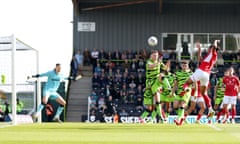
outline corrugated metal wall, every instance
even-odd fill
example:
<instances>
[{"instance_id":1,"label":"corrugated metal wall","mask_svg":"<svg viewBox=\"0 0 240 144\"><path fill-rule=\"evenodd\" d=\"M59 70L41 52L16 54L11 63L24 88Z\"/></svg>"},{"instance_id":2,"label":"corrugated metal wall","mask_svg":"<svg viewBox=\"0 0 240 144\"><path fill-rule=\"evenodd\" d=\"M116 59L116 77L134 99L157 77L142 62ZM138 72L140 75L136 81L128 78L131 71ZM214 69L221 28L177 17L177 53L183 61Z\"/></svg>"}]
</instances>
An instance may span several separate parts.
<instances>
[{"instance_id":1,"label":"corrugated metal wall","mask_svg":"<svg viewBox=\"0 0 240 144\"><path fill-rule=\"evenodd\" d=\"M157 35L161 40L161 33L166 32L175 33L179 32L184 33L240 33L240 11L239 9L240 5L233 5L229 4L225 5L200 5L186 4L188 5L180 4L165 4L163 7L163 11L160 15L158 12L157 6L153 4L142 4L140 5L133 5L129 6L98 10L93 11L81 12L79 16L74 16L74 49L80 49L82 50L86 48L93 49L93 48L110 50L119 49L123 50L132 49L142 49L147 47L147 38L151 35ZM96 22L96 32L77 32L77 22Z\"/></svg>"}]
</instances>

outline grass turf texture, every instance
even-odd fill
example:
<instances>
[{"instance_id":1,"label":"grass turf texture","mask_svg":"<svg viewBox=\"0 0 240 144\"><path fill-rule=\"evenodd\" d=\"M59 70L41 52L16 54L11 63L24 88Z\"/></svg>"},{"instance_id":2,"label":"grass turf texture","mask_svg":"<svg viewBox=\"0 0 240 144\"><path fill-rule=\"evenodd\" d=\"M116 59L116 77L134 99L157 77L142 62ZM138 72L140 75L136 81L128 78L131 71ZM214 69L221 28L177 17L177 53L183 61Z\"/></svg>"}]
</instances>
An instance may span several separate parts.
<instances>
[{"instance_id":1,"label":"grass turf texture","mask_svg":"<svg viewBox=\"0 0 240 144\"><path fill-rule=\"evenodd\" d=\"M240 143L240 125L238 124L233 125L229 124L225 125L222 124L208 125L187 124L180 127L178 127L172 124L105 124L83 123L65 123L61 124L55 123L43 123L41 124L29 124L13 126L7 126L0 123L0 143L3 144L68 144L72 143L77 144L141 144L145 143L150 144L157 144L161 143L166 144L211 144L233 144Z\"/></svg>"}]
</instances>

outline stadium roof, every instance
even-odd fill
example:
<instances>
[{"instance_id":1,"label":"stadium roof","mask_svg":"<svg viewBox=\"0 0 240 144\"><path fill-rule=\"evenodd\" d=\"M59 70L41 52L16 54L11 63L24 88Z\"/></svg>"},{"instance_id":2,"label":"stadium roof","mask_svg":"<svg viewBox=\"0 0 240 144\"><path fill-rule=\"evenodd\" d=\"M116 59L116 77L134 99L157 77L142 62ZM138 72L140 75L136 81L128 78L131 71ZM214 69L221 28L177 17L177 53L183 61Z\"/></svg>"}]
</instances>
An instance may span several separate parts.
<instances>
[{"instance_id":1,"label":"stadium roof","mask_svg":"<svg viewBox=\"0 0 240 144\"><path fill-rule=\"evenodd\" d=\"M12 50L12 37L10 36L6 36L4 37L0 37L0 51L8 51ZM25 43L20 40L16 38L16 49L17 51L30 50L36 50L34 49Z\"/></svg>"},{"instance_id":2,"label":"stadium roof","mask_svg":"<svg viewBox=\"0 0 240 144\"><path fill-rule=\"evenodd\" d=\"M132 5L148 3L156 3L156 5L159 5L159 12L163 11L162 10L162 6L165 4L225 4L240 4L240 1L238 0L72 0L75 10L79 11L90 11L94 10L110 8L117 7Z\"/></svg>"}]
</instances>

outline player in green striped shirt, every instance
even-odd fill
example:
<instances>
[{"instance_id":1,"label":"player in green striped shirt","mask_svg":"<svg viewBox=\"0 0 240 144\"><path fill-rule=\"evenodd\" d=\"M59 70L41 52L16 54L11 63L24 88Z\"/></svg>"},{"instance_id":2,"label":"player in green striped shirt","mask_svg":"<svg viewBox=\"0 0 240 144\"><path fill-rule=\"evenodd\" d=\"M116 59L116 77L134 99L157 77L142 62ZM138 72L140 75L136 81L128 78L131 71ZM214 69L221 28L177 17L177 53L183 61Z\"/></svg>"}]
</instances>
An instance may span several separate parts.
<instances>
[{"instance_id":1,"label":"player in green striped shirt","mask_svg":"<svg viewBox=\"0 0 240 144\"><path fill-rule=\"evenodd\" d=\"M172 107L171 105L175 98L175 92L173 92L174 81L175 77L173 73L170 72L170 61L167 61L167 65L169 65L167 70L165 72L164 78L162 82L163 88L161 95L161 101L162 107L165 107L165 111L166 117L168 117L170 112L171 112Z\"/></svg>"},{"instance_id":2,"label":"player in green striped shirt","mask_svg":"<svg viewBox=\"0 0 240 144\"><path fill-rule=\"evenodd\" d=\"M163 62L159 60L159 54L157 50L153 50L150 56L150 59L147 60L146 65L146 86L144 94L144 100L145 110L140 117L140 123L144 123L145 122L144 119L150 114L148 113L152 113L152 118L156 118L154 117L158 114L163 120L162 116L162 112L160 102L160 93L162 88L161 81L160 69L166 69L167 67Z\"/></svg>"},{"instance_id":3,"label":"player in green striped shirt","mask_svg":"<svg viewBox=\"0 0 240 144\"><path fill-rule=\"evenodd\" d=\"M177 94L174 103L174 108L178 115L178 118L173 121L178 125L181 125L184 120L184 110L186 106L187 106L191 96L191 90L192 89L188 88L187 92L184 92L181 88L184 84L186 80L188 80L191 75L192 75L192 71L189 68L188 61L185 60L181 62L181 67L182 69L176 72L175 75L174 90L177 90Z\"/></svg>"},{"instance_id":4,"label":"player in green striped shirt","mask_svg":"<svg viewBox=\"0 0 240 144\"><path fill-rule=\"evenodd\" d=\"M214 109L217 113L216 121L219 121L221 114L221 106L220 106L222 103L224 96L224 90L222 88L223 83L223 79L224 78L220 77L217 82L217 87L215 88L214 101L215 99ZM228 71L225 71L224 74L224 76L228 76Z\"/></svg>"}]
</instances>

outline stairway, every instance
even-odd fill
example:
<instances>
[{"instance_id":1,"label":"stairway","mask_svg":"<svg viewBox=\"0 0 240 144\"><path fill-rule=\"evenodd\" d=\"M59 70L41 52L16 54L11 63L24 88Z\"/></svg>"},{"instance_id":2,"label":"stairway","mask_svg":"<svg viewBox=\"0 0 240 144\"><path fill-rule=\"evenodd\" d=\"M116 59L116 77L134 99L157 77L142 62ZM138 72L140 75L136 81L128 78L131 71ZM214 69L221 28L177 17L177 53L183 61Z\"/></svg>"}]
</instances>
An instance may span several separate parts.
<instances>
[{"instance_id":1,"label":"stairway","mask_svg":"<svg viewBox=\"0 0 240 144\"><path fill-rule=\"evenodd\" d=\"M82 68L83 78L77 81L72 81L70 84L69 89L69 93L67 105L66 120L68 122L81 122L82 120L82 116L86 116L88 111L88 97L91 92L92 87L91 83L92 75L92 67L90 66L85 66Z\"/></svg>"}]
</instances>

